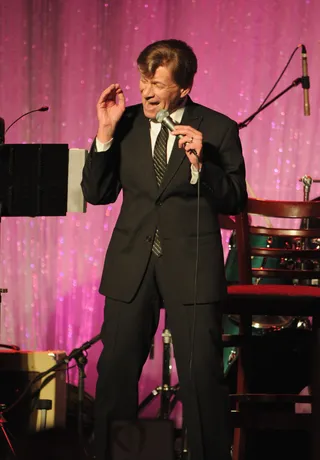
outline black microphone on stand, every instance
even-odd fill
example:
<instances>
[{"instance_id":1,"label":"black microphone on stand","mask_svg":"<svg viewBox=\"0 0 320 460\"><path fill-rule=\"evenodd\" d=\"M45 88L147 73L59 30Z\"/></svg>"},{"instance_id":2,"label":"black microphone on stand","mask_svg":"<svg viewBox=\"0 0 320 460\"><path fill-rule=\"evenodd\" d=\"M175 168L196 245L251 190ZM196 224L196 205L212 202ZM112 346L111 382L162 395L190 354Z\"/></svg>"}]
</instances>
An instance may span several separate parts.
<instances>
[{"instance_id":1,"label":"black microphone on stand","mask_svg":"<svg viewBox=\"0 0 320 460\"><path fill-rule=\"evenodd\" d=\"M306 116L310 116L310 106L309 97L310 79L308 75L308 70L307 53L305 45L301 44L302 62L302 77L301 82L303 90L304 110L304 115Z\"/></svg>"},{"instance_id":2,"label":"black microphone on stand","mask_svg":"<svg viewBox=\"0 0 320 460\"><path fill-rule=\"evenodd\" d=\"M5 135L9 129L18 121L25 116L35 112L44 112L49 110L49 107L47 106L43 106L41 107L27 112L20 116L12 122L4 132ZM1 121L0 123L0 136L1 134ZM3 137L3 144L4 142L4 135Z\"/></svg>"}]
</instances>

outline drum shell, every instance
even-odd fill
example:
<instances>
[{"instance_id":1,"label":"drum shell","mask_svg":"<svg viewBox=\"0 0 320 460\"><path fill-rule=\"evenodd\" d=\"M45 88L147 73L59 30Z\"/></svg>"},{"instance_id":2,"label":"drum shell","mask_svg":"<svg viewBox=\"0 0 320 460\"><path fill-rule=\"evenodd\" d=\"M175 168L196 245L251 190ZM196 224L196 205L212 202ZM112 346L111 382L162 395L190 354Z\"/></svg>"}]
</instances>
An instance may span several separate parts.
<instances>
[{"instance_id":1,"label":"drum shell","mask_svg":"<svg viewBox=\"0 0 320 460\"><path fill-rule=\"evenodd\" d=\"M236 238L235 232L233 232L231 237L229 246L230 248L225 266L225 272L228 285L238 284L239 280L237 255ZM294 318L290 316L281 316L255 315L253 318L253 326L257 329L281 328L290 326ZM292 248L292 242L288 238L280 237L269 237L265 235L250 235L250 243L252 247L267 248L265 247L282 248ZM275 269L282 268L285 263L287 262L278 258L268 257L258 257L254 256L252 259L252 268L271 268ZM252 284L272 284L291 285L293 281L289 279L265 278L258 278L252 277ZM232 315L231 317L234 322L238 324L239 323L239 319L238 315Z\"/></svg>"},{"instance_id":2,"label":"drum shell","mask_svg":"<svg viewBox=\"0 0 320 460\"><path fill-rule=\"evenodd\" d=\"M236 237L235 232L233 232L229 242L229 252L226 260L225 269L226 278L229 285L236 284L239 282L238 264L237 258ZM250 235L250 243L251 247L265 248L268 247L279 248L292 247L292 243L288 238L280 237L269 237L265 235ZM279 259L271 257L267 258L254 256L252 259L252 268L274 268L272 269L282 268L283 261ZM291 280L272 278L273 279L263 278L256 279L258 278L252 277L252 284L292 284Z\"/></svg>"}]
</instances>

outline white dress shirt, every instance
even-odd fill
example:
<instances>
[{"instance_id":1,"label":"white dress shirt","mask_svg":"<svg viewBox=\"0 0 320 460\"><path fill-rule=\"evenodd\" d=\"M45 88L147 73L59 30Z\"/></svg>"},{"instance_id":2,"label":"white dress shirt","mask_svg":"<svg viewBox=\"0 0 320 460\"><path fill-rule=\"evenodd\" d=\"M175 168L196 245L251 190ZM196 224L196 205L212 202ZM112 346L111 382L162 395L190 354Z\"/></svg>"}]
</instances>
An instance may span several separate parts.
<instances>
[{"instance_id":1,"label":"white dress shirt","mask_svg":"<svg viewBox=\"0 0 320 460\"><path fill-rule=\"evenodd\" d=\"M155 122L157 121L150 120L150 135L151 139L152 155L154 154L154 149L157 137L161 129L161 123ZM171 155L176 136L169 131L169 135L167 145L167 162L168 164ZM99 152L106 151L112 146L113 139L106 143L102 143L97 137L96 140L96 151ZM173 120L177 123L181 122L185 108L186 107L181 107L174 112L170 115ZM190 184L196 184L198 180L199 176L199 172L195 166L191 164L191 177Z\"/></svg>"}]
</instances>

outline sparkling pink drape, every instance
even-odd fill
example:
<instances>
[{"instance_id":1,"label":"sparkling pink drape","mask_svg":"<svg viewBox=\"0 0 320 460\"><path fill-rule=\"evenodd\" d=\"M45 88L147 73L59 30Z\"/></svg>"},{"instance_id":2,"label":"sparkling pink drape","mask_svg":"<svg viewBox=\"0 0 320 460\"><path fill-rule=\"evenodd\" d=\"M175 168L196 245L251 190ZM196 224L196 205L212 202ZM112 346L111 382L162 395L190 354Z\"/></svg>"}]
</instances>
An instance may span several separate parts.
<instances>
[{"instance_id":1,"label":"sparkling pink drape","mask_svg":"<svg viewBox=\"0 0 320 460\"><path fill-rule=\"evenodd\" d=\"M140 50L150 42L164 38L180 38L192 45L199 59L199 68L192 94L193 99L222 112L239 121L243 120L257 108L277 78L294 48L301 42L307 46L311 81L311 117L303 117L302 92L300 87L292 90L258 116L241 134L247 167L247 178L256 195L263 198L302 199L302 190L297 178L310 173L315 179L320 177L319 153L320 149L320 86L319 82L320 56L320 2L316 0L269 0L264 2L253 0L108 0L0 0L0 114L8 124L24 112L45 105L51 106L49 113L37 113L22 120L8 132L6 143L68 143L70 147L88 148L96 132L95 104L100 93L110 82L118 82L123 86L128 104L139 102L138 79L135 59ZM104 256L121 203L120 199L114 206L88 207L87 214L72 214L59 218L2 218L1 230L0 286L10 290L2 299L1 342L14 342L24 349L61 349L70 351L98 333L102 319L103 298L97 293ZM155 359L146 364L141 386L143 396L161 380L161 338L159 333L156 340ZM86 387L93 394L96 377L95 365L101 346L96 345L90 350ZM282 90L301 74L300 51L286 72L277 90ZM314 184L311 196L320 195L320 186Z\"/></svg>"}]
</instances>

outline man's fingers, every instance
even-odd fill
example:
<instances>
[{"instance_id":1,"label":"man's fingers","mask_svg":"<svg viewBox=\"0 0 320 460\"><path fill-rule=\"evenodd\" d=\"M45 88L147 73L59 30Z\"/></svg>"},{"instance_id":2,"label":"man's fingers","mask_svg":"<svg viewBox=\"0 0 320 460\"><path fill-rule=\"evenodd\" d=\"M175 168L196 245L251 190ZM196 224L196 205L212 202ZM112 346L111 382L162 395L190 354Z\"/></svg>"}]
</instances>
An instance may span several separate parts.
<instances>
[{"instance_id":1,"label":"man's fingers","mask_svg":"<svg viewBox=\"0 0 320 460\"><path fill-rule=\"evenodd\" d=\"M116 97L118 96L120 105L121 104L122 106L125 102L124 94L122 89L118 83L114 84L112 84L102 92L98 101L98 104L102 104L106 102L107 101L116 101Z\"/></svg>"},{"instance_id":2,"label":"man's fingers","mask_svg":"<svg viewBox=\"0 0 320 460\"><path fill-rule=\"evenodd\" d=\"M179 147L188 147L190 150L190 148L199 147L202 143L202 139L200 139L196 138L191 135L187 134L180 138L178 143L179 145ZM192 147L191 145L192 143Z\"/></svg>"},{"instance_id":3,"label":"man's fingers","mask_svg":"<svg viewBox=\"0 0 320 460\"><path fill-rule=\"evenodd\" d=\"M108 87L102 92L98 101L98 103L102 103L113 98L115 98L116 90L116 84L113 84Z\"/></svg>"},{"instance_id":4,"label":"man's fingers","mask_svg":"<svg viewBox=\"0 0 320 460\"><path fill-rule=\"evenodd\" d=\"M125 103L125 97L123 92L121 88L119 87L116 92L118 97L119 103L119 104L124 105Z\"/></svg>"},{"instance_id":5,"label":"man's fingers","mask_svg":"<svg viewBox=\"0 0 320 460\"><path fill-rule=\"evenodd\" d=\"M177 135L182 135L184 143L188 142L190 143L194 141L202 141L202 133L189 126L178 125L173 129L172 134Z\"/></svg>"}]
</instances>

